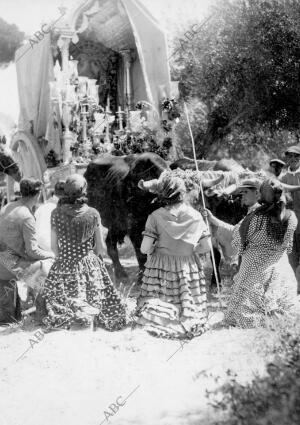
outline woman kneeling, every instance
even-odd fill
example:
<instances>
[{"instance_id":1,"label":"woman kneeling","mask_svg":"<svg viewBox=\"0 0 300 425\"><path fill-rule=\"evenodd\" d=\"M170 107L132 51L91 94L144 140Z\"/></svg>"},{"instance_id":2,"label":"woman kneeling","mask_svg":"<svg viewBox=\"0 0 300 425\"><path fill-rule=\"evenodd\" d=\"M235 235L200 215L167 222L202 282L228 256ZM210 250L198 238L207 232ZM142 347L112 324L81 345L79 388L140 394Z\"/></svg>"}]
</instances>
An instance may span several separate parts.
<instances>
[{"instance_id":1,"label":"woman kneeling","mask_svg":"<svg viewBox=\"0 0 300 425\"><path fill-rule=\"evenodd\" d=\"M283 189L276 181L268 180L262 184L260 189L261 199L261 206L246 216L242 222L235 227L233 235L233 246L236 254L239 254L241 259L239 271L234 278L233 290L228 306L225 319L228 324L244 328L261 326L265 325L266 317L300 310L297 298L297 282L293 271L289 263L287 254L292 250L293 235L297 225L297 219L294 212L285 208L286 201L283 193Z\"/></svg>"},{"instance_id":2,"label":"woman kneeling","mask_svg":"<svg viewBox=\"0 0 300 425\"><path fill-rule=\"evenodd\" d=\"M52 212L51 219L52 234L51 232L52 248L57 256L56 260L51 269L45 285L44 296L46 302L47 316L43 321L48 328L64 327L68 328L75 323L85 325L90 324L93 315L97 315L98 323L109 330L116 330L122 328L125 324L125 308L110 279L103 261L100 257L104 249L104 245L101 232L99 213L93 208L87 206L85 197L87 185L86 181L82 176L74 174L67 179L64 190L66 196L60 200L61 204Z\"/></svg>"},{"instance_id":3,"label":"woman kneeling","mask_svg":"<svg viewBox=\"0 0 300 425\"><path fill-rule=\"evenodd\" d=\"M207 311L206 288L201 254L209 250L207 239L208 234L206 226L200 213L184 202L186 189L184 182L181 178L162 175L152 190L156 192L159 200L163 206L152 213L148 218L141 247L141 251L148 254L138 305L139 317L138 324L145 327L152 335L173 338L191 338L196 335L202 334L207 328Z\"/></svg>"}]
</instances>

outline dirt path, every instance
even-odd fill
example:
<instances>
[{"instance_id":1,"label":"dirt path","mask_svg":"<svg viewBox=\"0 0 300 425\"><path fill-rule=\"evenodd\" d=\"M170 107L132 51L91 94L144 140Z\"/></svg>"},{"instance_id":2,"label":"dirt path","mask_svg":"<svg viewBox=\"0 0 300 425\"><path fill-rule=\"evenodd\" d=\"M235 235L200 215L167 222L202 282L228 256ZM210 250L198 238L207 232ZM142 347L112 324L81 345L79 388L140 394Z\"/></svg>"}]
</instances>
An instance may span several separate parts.
<instances>
[{"instance_id":1,"label":"dirt path","mask_svg":"<svg viewBox=\"0 0 300 425\"><path fill-rule=\"evenodd\" d=\"M214 329L186 344L174 341L153 338L141 330L128 329L112 333L99 329L94 332L89 330L67 331L62 330L46 334L37 344L30 342L30 338L35 339L34 334L37 328L27 326L28 331L0 328L0 425L101 425L105 424L126 425L200 425L206 425L216 418L216 414L209 405L204 393L217 387L223 380L228 369L233 369L243 381L251 379L254 372L263 373L265 360L259 353L260 339L268 331L229 329L218 328L217 324L222 318L222 312L213 313L216 308L216 299L211 304L211 323L215 323ZM133 263L128 260L127 266L133 275L136 271ZM216 381L213 376L220 376L220 381ZM26 354L19 358L27 350Z\"/></svg>"},{"instance_id":2,"label":"dirt path","mask_svg":"<svg viewBox=\"0 0 300 425\"><path fill-rule=\"evenodd\" d=\"M142 330L133 330L129 328L119 332L111 333L99 329L95 333L89 330L69 331L62 331L46 334L38 344L34 344L24 356L17 360L30 346L30 338L34 338L33 332L2 331L0 338L1 373L0 378L1 397L0 402L0 425L7 425L78 425L98 425L106 423L152 425L178 424L182 425L207 424L216 416L208 405L204 391L214 389L222 381L228 368L233 369L241 380L250 380L254 372L263 373L265 360L258 353L258 331L254 330L222 329L210 331L206 334L186 344L175 341L159 340L149 336ZM118 412L116 407L108 408L112 404L118 401L121 406ZM221 381L217 383L210 374L221 377Z\"/></svg>"}]
</instances>

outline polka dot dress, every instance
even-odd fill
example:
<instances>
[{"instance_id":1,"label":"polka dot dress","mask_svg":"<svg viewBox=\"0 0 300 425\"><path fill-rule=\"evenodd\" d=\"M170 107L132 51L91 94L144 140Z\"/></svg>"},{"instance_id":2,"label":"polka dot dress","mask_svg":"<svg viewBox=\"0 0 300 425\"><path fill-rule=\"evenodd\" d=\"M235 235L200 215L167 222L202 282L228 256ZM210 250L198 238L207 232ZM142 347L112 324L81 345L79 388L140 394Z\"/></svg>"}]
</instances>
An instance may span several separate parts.
<instances>
[{"instance_id":1,"label":"polka dot dress","mask_svg":"<svg viewBox=\"0 0 300 425\"><path fill-rule=\"evenodd\" d=\"M297 282L293 271L289 263L287 254L292 250L293 235L297 225L297 220L295 215L292 211L287 224L286 232L277 241L270 233L270 219L265 215L254 215L251 220L247 234L248 245L243 252L238 224L235 228L233 236L233 246L236 254L242 254L242 259L240 268L234 279L233 289L225 316L225 320L228 324L245 328L263 326L268 315L287 312L297 305ZM275 231L281 232L280 228L276 229L277 224L273 224Z\"/></svg>"},{"instance_id":2,"label":"polka dot dress","mask_svg":"<svg viewBox=\"0 0 300 425\"><path fill-rule=\"evenodd\" d=\"M116 330L122 328L125 324L125 308L109 277L103 261L95 255L93 250L95 229L100 223L99 213L95 209L86 207L85 213L78 218L72 214L73 205L63 205L53 211L51 219L52 226L56 231L59 249L59 255L52 267L46 281L43 294L46 303L47 315L43 323L50 328L62 327L69 328L73 323L88 325L92 319L90 307L94 307L98 313L98 324L110 330Z\"/></svg>"}]
</instances>

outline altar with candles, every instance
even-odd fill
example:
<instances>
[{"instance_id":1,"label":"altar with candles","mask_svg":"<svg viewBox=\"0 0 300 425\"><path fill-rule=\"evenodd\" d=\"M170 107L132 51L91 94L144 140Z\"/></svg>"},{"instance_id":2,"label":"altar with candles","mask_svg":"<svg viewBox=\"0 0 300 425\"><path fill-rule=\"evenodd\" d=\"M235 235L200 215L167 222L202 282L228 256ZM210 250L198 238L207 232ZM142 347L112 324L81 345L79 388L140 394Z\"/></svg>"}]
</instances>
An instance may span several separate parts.
<instances>
[{"instance_id":1,"label":"altar with candles","mask_svg":"<svg viewBox=\"0 0 300 425\"><path fill-rule=\"evenodd\" d=\"M92 159L102 154L121 155L146 151L156 152L167 159L172 155L172 133L179 116L171 88L165 35L157 21L145 8L140 0L82 0L71 10L60 8L61 16L46 35L44 40L25 55L21 47L16 55L16 59L21 111L18 131L13 139L11 147L17 157L29 153L39 162L34 175L45 180L55 173L57 177L72 171L82 170ZM25 175L30 173L30 169L26 169Z\"/></svg>"}]
</instances>

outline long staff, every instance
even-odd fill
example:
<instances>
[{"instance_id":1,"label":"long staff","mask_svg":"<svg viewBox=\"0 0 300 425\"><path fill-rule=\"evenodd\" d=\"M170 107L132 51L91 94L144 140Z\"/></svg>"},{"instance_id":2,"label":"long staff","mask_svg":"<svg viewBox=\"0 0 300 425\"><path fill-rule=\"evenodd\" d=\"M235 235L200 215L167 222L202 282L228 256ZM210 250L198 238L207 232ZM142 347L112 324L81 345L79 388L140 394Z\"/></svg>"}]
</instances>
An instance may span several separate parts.
<instances>
[{"instance_id":1,"label":"long staff","mask_svg":"<svg viewBox=\"0 0 300 425\"><path fill-rule=\"evenodd\" d=\"M217 289L218 295L219 306L222 307L220 289L220 285L218 276L217 271L215 259L212 243L210 245L211 256L213 268L217 285ZM192 143L193 153L196 169L197 172L199 172L197 160L196 156L195 145L194 139L190 123L188 111L186 103L184 101L185 115L186 113L187 122L191 138ZM202 184L200 179L200 188L203 206L206 207L204 193ZM210 227L209 225L207 215L205 218L206 224L209 230L211 237Z\"/></svg>"}]
</instances>

